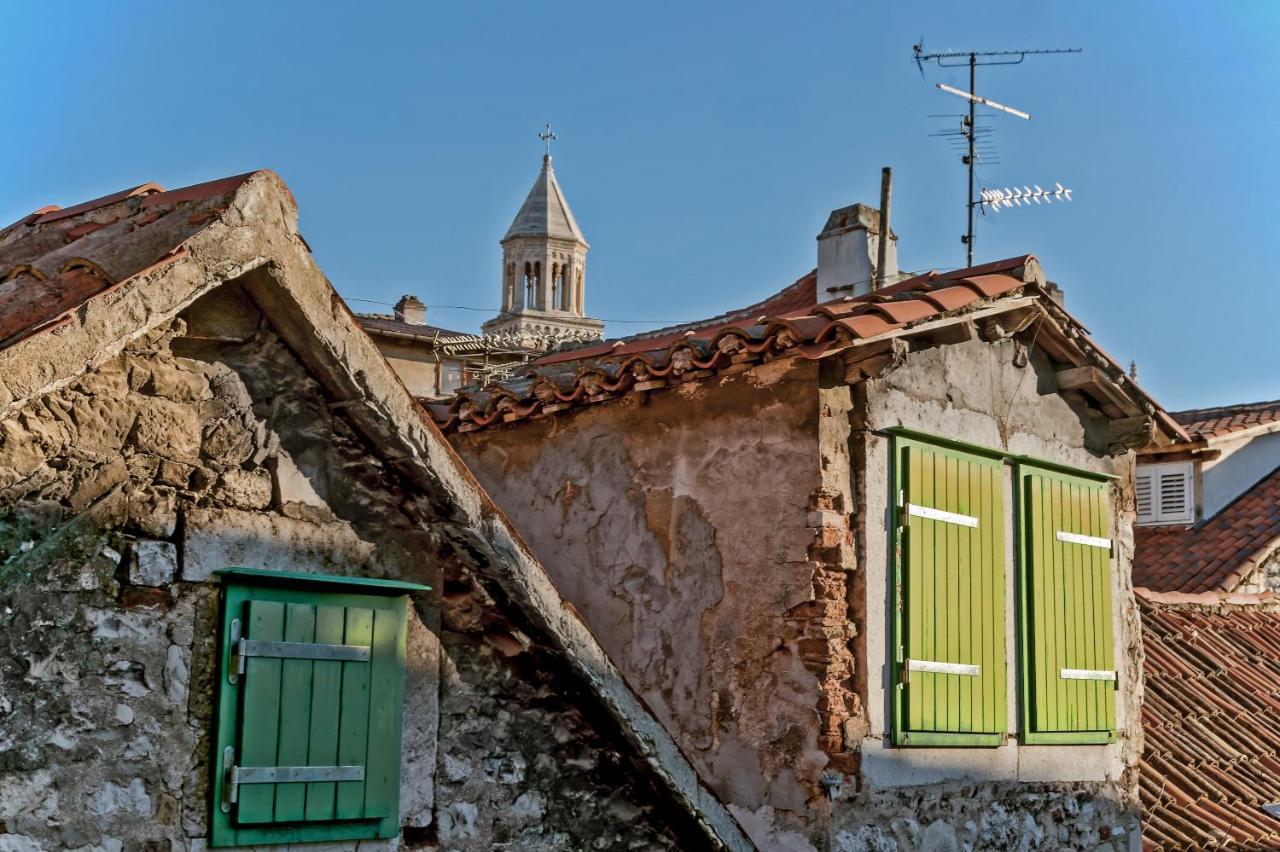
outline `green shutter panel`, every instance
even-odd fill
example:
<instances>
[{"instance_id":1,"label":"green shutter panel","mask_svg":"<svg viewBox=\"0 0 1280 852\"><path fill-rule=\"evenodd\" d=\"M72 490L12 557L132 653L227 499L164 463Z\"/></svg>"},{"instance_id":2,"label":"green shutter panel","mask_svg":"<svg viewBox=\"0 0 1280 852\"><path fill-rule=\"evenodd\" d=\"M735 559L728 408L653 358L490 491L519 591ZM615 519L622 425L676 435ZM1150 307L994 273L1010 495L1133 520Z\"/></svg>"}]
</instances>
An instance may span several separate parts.
<instances>
[{"instance_id":1,"label":"green shutter panel","mask_svg":"<svg viewBox=\"0 0 1280 852\"><path fill-rule=\"evenodd\" d=\"M1027 465L1019 465L1021 508L1023 691L1023 740L1032 743L1071 743L1106 742L1114 737L1116 680L1112 615L1109 487L1106 483Z\"/></svg>"},{"instance_id":2,"label":"green shutter panel","mask_svg":"<svg viewBox=\"0 0 1280 852\"><path fill-rule=\"evenodd\" d=\"M288 643L293 649L245 657L240 739L236 765L244 768L289 767L308 780L276 783L248 782L238 785L238 800L231 812L237 825L386 817L386 802L376 795L366 800L370 754L377 751L368 724L371 706L385 705L370 687L373 665L373 632L375 609L250 600L246 603L245 640ZM326 622L346 629L321 640L315 633L322 610ZM360 780L312 780L318 778L360 775ZM334 655L361 656L365 659L332 659ZM395 621L394 613L383 613L384 622ZM310 652L322 658L293 656ZM321 690L316 691L317 669Z\"/></svg>"},{"instance_id":3,"label":"green shutter panel","mask_svg":"<svg viewBox=\"0 0 1280 852\"><path fill-rule=\"evenodd\" d=\"M897 687L895 691L895 742L901 745L999 745L1006 731L1006 701L1004 489L1003 464L998 460L900 438L895 440L898 533L895 622Z\"/></svg>"},{"instance_id":4,"label":"green shutter panel","mask_svg":"<svg viewBox=\"0 0 1280 852\"><path fill-rule=\"evenodd\" d=\"M330 591L340 578L329 578L331 585L308 588L308 575L280 575L290 582L260 585L257 573L252 584L227 583L215 774L214 846L388 837L398 834L398 805L407 599L397 583L382 595Z\"/></svg>"}]
</instances>

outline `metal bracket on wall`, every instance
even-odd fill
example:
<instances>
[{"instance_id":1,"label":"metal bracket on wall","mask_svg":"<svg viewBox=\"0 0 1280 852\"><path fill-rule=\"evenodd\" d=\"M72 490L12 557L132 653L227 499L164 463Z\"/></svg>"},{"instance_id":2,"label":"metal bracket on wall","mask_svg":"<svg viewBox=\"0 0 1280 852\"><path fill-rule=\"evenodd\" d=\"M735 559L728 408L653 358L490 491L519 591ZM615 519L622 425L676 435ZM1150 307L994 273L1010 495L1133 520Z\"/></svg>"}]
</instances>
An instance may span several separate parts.
<instances>
[{"instance_id":1,"label":"metal bracket on wall","mask_svg":"<svg viewBox=\"0 0 1280 852\"><path fill-rule=\"evenodd\" d=\"M221 810L227 814L238 801L238 793L240 784L259 784L360 781L365 780L365 766L303 766L281 767L243 767L235 765L236 754L234 747L228 746L223 752L223 789Z\"/></svg>"}]
</instances>

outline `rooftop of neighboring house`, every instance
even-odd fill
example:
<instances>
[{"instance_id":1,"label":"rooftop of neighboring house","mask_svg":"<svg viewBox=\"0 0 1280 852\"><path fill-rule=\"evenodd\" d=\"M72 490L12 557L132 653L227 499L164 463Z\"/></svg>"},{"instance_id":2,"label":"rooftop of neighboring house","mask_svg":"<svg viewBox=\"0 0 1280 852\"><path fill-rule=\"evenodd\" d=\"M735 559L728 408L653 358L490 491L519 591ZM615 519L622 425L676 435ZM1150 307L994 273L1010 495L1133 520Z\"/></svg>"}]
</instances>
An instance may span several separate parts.
<instances>
[{"instance_id":1,"label":"rooftop of neighboring house","mask_svg":"<svg viewBox=\"0 0 1280 852\"><path fill-rule=\"evenodd\" d=\"M1153 437L1161 443L1187 440L1184 430L1099 347L1089 339L1087 330L1052 298L1037 260L1028 255L949 272L921 274L863 295L818 302L814 272L755 305L701 321L561 351L539 358L513 378L481 387L464 387L452 400L427 407L443 430L470 431L551 414L637 392L648 392L778 358L794 356L816 359L839 352L860 352L871 358L889 358L894 341L931 338L944 323L1006 324L1017 321L1023 329L1040 319L1034 342L1071 373L1072 389L1091 397L1114 420L1148 413L1154 422Z\"/></svg>"},{"instance_id":2,"label":"rooftop of neighboring house","mask_svg":"<svg viewBox=\"0 0 1280 852\"><path fill-rule=\"evenodd\" d=\"M1274 424L1280 425L1280 400L1274 400L1171 412L1172 416L1184 427L1193 440L1198 441L1231 436L1239 433Z\"/></svg>"},{"instance_id":3,"label":"rooftop of neighboring house","mask_svg":"<svg viewBox=\"0 0 1280 852\"><path fill-rule=\"evenodd\" d=\"M1145 847L1152 850L1225 848L1280 849L1280 690L1280 614L1270 594L1252 597L1205 594L1192 601L1188 596L1140 594L1145 656L1145 693L1142 717L1145 747L1139 770Z\"/></svg>"},{"instance_id":4,"label":"rooftop of neighboring house","mask_svg":"<svg viewBox=\"0 0 1280 852\"><path fill-rule=\"evenodd\" d=\"M1133 564L1133 584L1159 592L1181 592L1236 591L1280 546L1280 472L1279 468L1270 472L1214 516L1195 526L1139 526L1135 528L1135 556Z\"/></svg>"},{"instance_id":5,"label":"rooftop of neighboring house","mask_svg":"<svg viewBox=\"0 0 1280 852\"><path fill-rule=\"evenodd\" d=\"M441 339L455 338L468 339L475 338L474 334L452 330L428 324L408 322L391 314L369 313L358 312L354 315L365 330L376 334L380 332L430 342L435 342Z\"/></svg>"}]
</instances>

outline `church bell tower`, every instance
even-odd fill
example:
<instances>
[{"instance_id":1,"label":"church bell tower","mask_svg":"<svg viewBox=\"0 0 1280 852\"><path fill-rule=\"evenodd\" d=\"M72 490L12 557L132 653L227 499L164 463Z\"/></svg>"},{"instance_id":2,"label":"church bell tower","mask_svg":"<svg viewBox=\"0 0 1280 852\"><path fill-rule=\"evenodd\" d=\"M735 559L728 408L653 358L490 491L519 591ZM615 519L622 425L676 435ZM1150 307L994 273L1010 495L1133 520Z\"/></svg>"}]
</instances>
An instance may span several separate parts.
<instances>
[{"instance_id":1,"label":"church bell tower","mask_svg":"<svg viewBox=\"0 0 1280 852\"><path fill-rule=\"evenodd\" d=\"M510 334L520 337L548 337L566 340L593 340L602 337L604 322L585 316L585 277L586 257L589 247L579 228L555 176L550 149L551 142L556 138L548 126L540 136L547 146L541 171L501 243L503 256L502 267L501 314L483 324L485 334Z\"/></svg>"}]
</instances>

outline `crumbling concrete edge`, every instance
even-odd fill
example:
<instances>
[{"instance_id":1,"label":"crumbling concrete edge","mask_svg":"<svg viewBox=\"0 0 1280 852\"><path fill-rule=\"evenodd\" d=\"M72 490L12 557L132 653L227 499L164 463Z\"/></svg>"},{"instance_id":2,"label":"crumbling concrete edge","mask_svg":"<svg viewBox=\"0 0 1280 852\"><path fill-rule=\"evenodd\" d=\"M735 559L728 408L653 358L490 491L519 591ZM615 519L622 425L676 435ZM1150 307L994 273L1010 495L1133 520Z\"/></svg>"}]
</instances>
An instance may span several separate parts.
<instances>
[{"instance_id":1,"label":"crumbling concrete edge","mask_svg":"<svg viewBox=\"0 0 1280 852\"><path fill-rule=\"evenodd\" d=\"M583 621L562 598L548 574L399 379L315 263L297 229L297 210L288 188L274 173L262 170L238 187L227 209L184 243L188 253L170 264L144 272L84 305L57 332L34 335L0 352L0 417L13 412L31 399L62 387L122 350L126 344L172 318L197 299L229 280L240 280L297 355L336 399L360 402L344 411L383 457L421 496L424 517L437 518L432 527L452 545L460 559L496 590L587 685L659 782L704 831L712 847L745 852L756 848L724 804L707 789L668 732L627 685L621 673ZM23 364L39 364L38 372L21 369Z\"/></svg>"}]
</instances>

